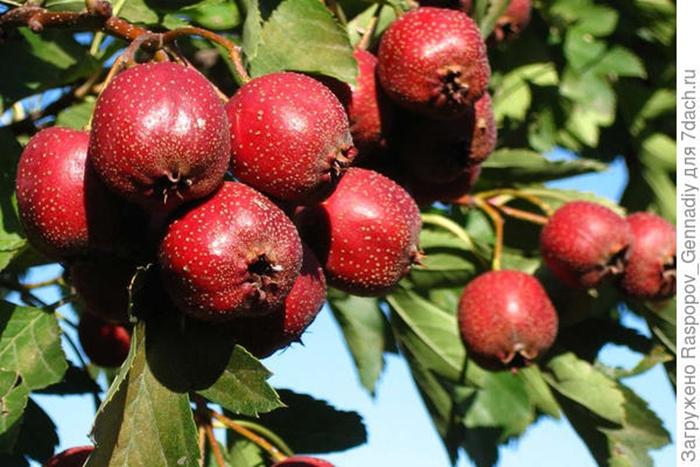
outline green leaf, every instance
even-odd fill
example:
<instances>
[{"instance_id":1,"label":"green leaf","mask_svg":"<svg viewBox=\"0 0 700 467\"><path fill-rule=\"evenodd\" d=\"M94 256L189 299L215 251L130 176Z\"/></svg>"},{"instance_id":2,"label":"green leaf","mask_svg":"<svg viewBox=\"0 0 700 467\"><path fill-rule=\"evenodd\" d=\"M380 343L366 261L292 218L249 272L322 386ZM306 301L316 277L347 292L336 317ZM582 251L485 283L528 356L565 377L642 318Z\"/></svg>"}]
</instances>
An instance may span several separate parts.
<instances>
[{"instance_id":1,"label":"green leaf","mask_svg":"<svg viewBox=\"0 0 700 467\"><path fill-rule=\"evenodd\" d=\"M421 260L421 266L412 268L409 276L414 287L423 290L430 290L436 287L462 286L477 274L480 269L480 259L474 250L477 245L466 243L463 238L457 238L454 233L443 229L437 229L430 225L422 229L420 236L420 244L425 256Z\"/></svg>"},{"instance_id":2,"label":"green leaf","mask_svg":"<svg viewBox=\"0 0 700 467\"><path fill-rule=\"evenodd\" d=\"M97 392L101 392L100 386L94 381L87 371L82 368L69 364L62 380L43 389L35 391L37 393L57 395L66 395L81 394Z\"/></svg>"},{"instance_id":3,"label":"green leaf","mask_svg":"<svg viewBox=\"0 0 700 467\"><path fill-rule=\"evenodd\" d=\"M326 402L304 394L299 394L282 388L279 392L282 402L287 406L261 415L258 422L282 438L294 452L303 453L326 453L345 450L364 444L367 440L367 433L360 415L355 412L338 410Z\"/></svg>"},{"instance_id":4,"label":"green leaf","mask_svg":"<svg viewBox=\"0 0 700 467\"><path fill-rule=\"evenodd\" d=\"M0 50L0 63L12 63L12 66L4 67L2 80L0 80L0 94L7 105L23 98L46 90L64 85L88 76L96 70L99 65L87 52L87 48L79 44L71 35L64 32L47 30L38 35L25 28L19 28L17 34L9 34Z\"/></svg>"},{"instance_id":5,"label":"green leaf","mask_svg":"<svg viewBox=\"0 0 700 467\"><path fill-rule=\"evenodd\" d=\"M191 18L191 20L204 28L217 31L224 31L232 29L241 24L241 15L238 6L235 2L223 0L214 0L201 3L192 7L186 8L180 11Z\"/></svg>"},{"instance_id":6,"label":"green leaf","mask_svg":"<svg viewBox=\"0 0 700 467\"><path fill-rule=\"evenodd\" d=\"M85 99L58 113L55 124L57 126L67 127L77 129L81 129L85 127L89 121L95 106L96 99L91 96L87 96Z\"/></svg>"},{"instance_id":7,"label":"green leaf","mask_svg":"<svg viewBox=\"0 0 700 467\"><path fill-rule=\"evenodd\" d=\"M381 4L374 4L353 18L347 25L348 34L351 43L354 47L359 43L375 15L377 8L381 8ZM396 20L396 11L392 8L384 8L381 11L372 35L369 41L369 50L373 50L373 45L377 44L382 34L391 23Z\"/></svg>"},{"instance_id":8,"label":"green leaf","mask_svg":"<svg viewBox=\"0 0 700 467\"><path fill-rule=\"evenodd\" d=\"M362 386L372 394L375 393L376 384L384 367L384 352L394 348L393 340L388 321L379 306L379 301L375 298L360 297L331 292L329 296L329 305L337 322L340 326L358 372Z\"/></svg>"},{"instance_id":9,"label":"green leaf","mask_svg":"<svg viewBox=\"0 0 700 467\"><path fill-rule=\"evenodd\" d=\"M560 414L560 410L559 406L539 367L540 366L533 365L518 370L518 375L523 382L529 399L536 409L554 418L559 418Z\"/></svg>"},{"instance_id":10,"label":"green leaf","mask_svg":"<svg viewBox=\"0 0 700 467\"><path fill-rule=\"evenodd\" d=\"M0 369L17 372L22 378L22 383L30 389L39 389L48 386L61 380L67 368L67 362L61 346L59 327L53 314L34 308L17 306L7 302L0 302Z\"/></svg>"},{"instance_id":11,"label":"green leaf","mask_svg":"<svg viewBox=\"0 0 700 467\"><path fill-rule=\"evenodd\" d=\"M113 397L104 402L96 419L93 431L96 447L87 464L89 466L118 465L127 465L135 467L161 465L197 465L199 457L199 449L197 441L197 432L188 395L173 392L160 383L150 369L146 354L147 340L144 323L139 323L134 329L132 337L133 362L125 379L114 381L118 387Z\"/></svg>"},{"instance_id":12,"label":"green leaf","mask_svg":"<svg viewBox=\"0 0 700 467\"><path fill-rule=\"evenodd\" d=\"M20 375L13 371L0 370L0 452L4 452L8 453L14 451L14 446L20 431L21 419L28 401L29 395L29 390L26 385L22 384Z\"/></svg>"},{"instance_id":13,"label":"green leaf","mask_svg":"<svg viewBox=\"0 0 700 467\"><path fill-rule=\"evenodd\" d=\"M615 423L621 423L624 416L623 404L625 399L623 395L616 386L615 382L586 362L577 358L573 353L565 353L550 360L546 367L552 372L545 373L545 377L550 385L558 392L570 399L585 407L593 413L600 417Z\"/></svg>"},{"instance_id":14,"label":"green leaf","mask_svg":"<svg viewBox=\"0 0 700 467\"><path fill-rule=\"evenodd\" d=\"M463 378L463 374L466 356L466 352L458 331L457 319L453 312L447 312L437 307L415 293L399 287L386 298L392 311L400 321L402 327L393 326L403 347L409 348L412 354L419 360L421 364L454 382L460 382Z\"/></svg>"},{"instance_id":15,"label":"green leaf","mask_svg":"<svg viewBox=\"0 0 700 467\"><path fill-rule=\"evenodd\" d=\"M646 78L646 71L644 65L640 58L628 49L620 46L614 46L606 52L602 58L595 65L592 70L595 73L606 75L612 75L624 77L633 77Z\"/></svg>"},{"instance_id":16,"label":"green leaf","mask_svg":"<svg viewBox=\"0 0 700 467\"><path fill-rule=\"evenodd\" d=\"M18 216L15 192L15 177L17 164L22 148L8 129L0 128L0 153L3 157L0 161L0 270L6 268L10 262L20 254L26 245L26 241L23 237L22 230Z\"/></svg>"},{"instance_id":17,"label":"green leaf","mask_svg":"<svg viewBox=\"0 0 700 467\"><path fill-rule=\"evenodd\" d=\"M481 177L495 182L500 181L505 184L520 183L536 183L588 173L604 171L608 167L604 164L595 160L581 158L568 161L552 161L537 153L522 149L512 149L504 148L496 151L483 163Z\"/></svg>"},{"instance_id":18,"label":"green leaf","mask_svg":"<svg viewBox=\"0 0 700 467\"><path fill-rule=\"evenodd\" d=\"M316 0L285 0L274 11L262 29L260 46L255 57L251 62L251 73L253 77L283 70L290 70L327 75L349 83L354 83L357 75L357 66L352 53L352 49L347 34L324 5Z\"/></svg>"},{"instance_id":19,"label":"green leaf","mask_svg":"<svg viewBox=\"0 0 700 467\"><path fill-rule=\"evenodd\" d=\"M232 445L228 451L228 458L231 465L237 467L267 467L265 451L257 445L249 440L238 435L232 434L230 444ZM212 464L210 467L219 467ZM232 432L228 431L227 436Z\"/></svg>"},{"instance_id":20,"label":"green leaf","mask_svg":"<svg viewBox=\"0 0 700 467\"><path fill-rule=\"evenodd\" d=\"M241 5L245 15L245 19L243 25L242 42L241 46L246 60L250 64L256 57L261 40L262 30L262 18L258 0L241 0Z\"/></svg>"}]
</instances>

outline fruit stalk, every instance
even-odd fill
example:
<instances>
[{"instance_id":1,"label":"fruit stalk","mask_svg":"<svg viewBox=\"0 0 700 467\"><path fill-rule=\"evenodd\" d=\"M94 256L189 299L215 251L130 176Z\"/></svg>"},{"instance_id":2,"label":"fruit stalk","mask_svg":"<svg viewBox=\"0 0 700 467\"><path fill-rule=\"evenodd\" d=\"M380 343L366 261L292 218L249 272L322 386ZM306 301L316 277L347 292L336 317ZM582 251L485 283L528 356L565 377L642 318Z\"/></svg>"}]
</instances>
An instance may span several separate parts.
<instances>
[{"instance_id":1,"label":"fruit stalk","mask_svg":"<svg viewBox=\"0 0 700 467\"><path fill-rule=\"evenodd\" d=\"M501 269L501 259L503 247L504 235L504 222L503 218L498 211L482 198L475 198L474 201L477 207L481 209L491 220L494 226L495 232L495 238L493 250L492 268L495 272Z\"/></svg>"},{"instance_id":2,"label":"fruit stalk","mask_svg":"<svg viewBox=\"0 0 700 467\"><path fill-rule=\"evenodd\" d=\"M488 201L489 204L495 207L507 216L515 218L529 222L539 225L544 225L548 222L548 218L544 216L539 215L526 211L500 204L490 201Z\"/></svg>"},{"instance_id":3,"label":"fruit stalk","mask_svg":"<svg viewBox=\"0 0 700 467\"><path fill-rule=\"evenodd\" d=\"M266 440L250 430L240 425L222 414L215 411L210 411L211 415L227 427L257 445L268 453L275 462L283 461L287 456Z\"/></svg>"}]
</instances>

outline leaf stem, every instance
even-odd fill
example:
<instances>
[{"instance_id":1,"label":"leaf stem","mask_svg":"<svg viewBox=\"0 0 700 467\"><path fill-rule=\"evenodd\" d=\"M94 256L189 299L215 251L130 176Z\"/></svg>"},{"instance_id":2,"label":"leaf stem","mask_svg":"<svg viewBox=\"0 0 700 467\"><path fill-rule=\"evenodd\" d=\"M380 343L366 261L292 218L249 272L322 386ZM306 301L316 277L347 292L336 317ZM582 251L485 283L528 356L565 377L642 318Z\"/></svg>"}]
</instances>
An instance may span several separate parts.
<instances>
[{"instance_id":1,"label":"leaf stem","mask_svg":"<svg viewBox=\"0 0 700 467\"><path fill-rule=\"evenodd\" d=\"M442 228L453 234L464 243L468 250L472 251L476 251L476 246L464 229L452 220L444 216L437 214L425 214L426 213L420 215L424 224L431 224Z\"/></svg>"},{"instance_id":2,"label":"leaf stem","mask_svg":"<svg viewBox=\"0 0 700 467\"><path fill-rule=\"evenodd\" d=\"M547 224L549 219L547 217L539 215L526 211L504 205L501 205L488 202L493 206L494 206L506 215L515 218L539 225L543 225Z\"/></svg>"},{"instance_id":3,"label":"leaf stem","mask_svg":"<svg viewBox=\"0 0 700 467\"><path fill-rule=\"evenodd\" d=\"M275 462L280 462L288 457L265 439L248 429L240 425L240 424L217 412L211 411L212 416L230 429L257 445L268 453Z\"/></svg>"},{"instance_id":4,"label":"leaf stem","mask_svg":"<svg viewBox=\"0 0 700 467\"><path fill-rule=\"evenodd\" d=\"M294 455L293 451L284 441L281 437L267 428L259 424L245 420L238 419L234 422L245 428L248 428L266 438L282 451L285 455L290 456Z\"/></svg>"},{"instance_id":5,"label":"leaf stem","mask_svg":"<svg viewBox=\"0 0 700 467\"><path fill-rule=\"evenodd\" d=\"M198 426L198 444L200 452L199 467L204 467L205 461L207 437L206 432L204 426Z\"/></svg>"},{"instance_id":6,"label":"leaf stem","mask_svg":"<svg viewBox=\"0 0 700 467\"><path fill-rule=\"evenodd\" d=\"M360 50L367 50L370 44L373 35L374 35L383 6L382 4L377 5L373 14L360 40L357 45L356 48Z\"/></svg>"},{"instance_id":7,"label":"leaf stem","mask_svg":"<svg viewBox=\"0 0 700 467\"><path fill-rule=\"evenodd\" d=\"M492 269L497 271L501 269L501 260L503 248L504 234L504 220L498 211L482 198L475 198L474 200L477 207L481 209L491 220L494 226L495 232L495 237L492 262Z\"/></svg>"},{"instance_id":8,"label":"leaf stem","mask_svg":"<svg viewBox=\"0 0 700 467\"><path fill-rule=\"evenodd\" d=\"M550 205L535 194L524 191L526 190L506 188L504 189L496 189L483 192L474 195L474 198L488 199L498 196L512 196L510 197L521 199L530 203L536 206L544 213L548 216L551 216L554 211Z\"/></svg>"},{"instance_id":9,"label":"leaf stem","mask_svg":"<svg viewBox=\"0 0 700 467\"><path fill-rule=\"evenodd\" d=\"M212 426L209 422L208 424L204 425L204 429L213 453L215 459L218 467L225 467L225 461L222 454L219 444L214 435Z\"/></svg>"}]
</instances>

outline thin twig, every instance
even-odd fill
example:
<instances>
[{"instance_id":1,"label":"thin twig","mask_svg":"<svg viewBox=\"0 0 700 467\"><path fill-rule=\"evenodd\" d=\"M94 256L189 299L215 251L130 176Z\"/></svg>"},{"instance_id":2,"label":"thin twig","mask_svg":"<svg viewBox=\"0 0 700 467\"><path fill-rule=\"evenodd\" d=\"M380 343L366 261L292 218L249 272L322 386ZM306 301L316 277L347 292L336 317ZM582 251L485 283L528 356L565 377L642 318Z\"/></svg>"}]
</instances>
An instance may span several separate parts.
<instances>
[{"instance_id":1,"label":"thin twig","mask_svg":"<svg viewBox=\"0 0 700 467\"><path fill-rule=\"evenodd\" d=\"M266 440L250 430L242 426L220 413L213 411L211 411L212 416L223 424L228 428L234 431L265 450L275 462L279 462L287 458L281 451Z\"/></svg>"},{"instance_id":2,"label":"thin twig","mask_svg":"<svg viewBox=\"0 0 700 467\"><path fill-rule=\"evenodd\" d=\"M213 429L211 424L206 424L204 428L216 462L219 467L225 467L225 461L222 454L220 447L214 435Z\"/></svg>"},{"instance_id":3,"label":"thin twig","mask_svg":"<svg viewBox=\"0 0 700 467\"><path fill-rule=\"evenodd\" d=\"M206 442L207 440L205 426L198 426L198 442L200 453L199 466L204 467L205 463L206 449Z\"/></svg>"},{"instance_id":4,"label":"thin twig","mask_svg":"<svg viewBox=\"0 0 700 467\"><path fill-rule=\"evenodd\" d=\"M504 237L504 230L503 232L504 221L501 215L489 204L481 198L476 198L475 201L477 207L483 210L491 220L494 226L495 232L495 237L492 261L492 270L500 270L501 266L501 261Z\"/></svg>"},{"instance_id":5,"label":"thin twig","mask_svg":"<svg viewBox=\"0 0 700 467\"><path fill-rule=\"evenodd\" d=\"M539 215L526 211L504 205L488 203L496 207L502 212L508 216L522 220L539 225L543 225L547 224L549 219L547 217Z\"/></svg>"}]
</instances>

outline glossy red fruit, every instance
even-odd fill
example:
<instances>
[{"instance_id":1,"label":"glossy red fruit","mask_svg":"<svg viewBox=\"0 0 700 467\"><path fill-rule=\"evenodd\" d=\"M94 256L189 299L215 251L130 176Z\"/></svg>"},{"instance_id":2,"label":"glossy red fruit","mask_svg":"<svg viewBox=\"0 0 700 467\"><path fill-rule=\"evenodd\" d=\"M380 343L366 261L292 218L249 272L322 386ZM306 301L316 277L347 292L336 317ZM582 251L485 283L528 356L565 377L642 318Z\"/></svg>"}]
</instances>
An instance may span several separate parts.
<instances>
[{"instance_id":1,"label":"glossy red fruit","mask_svg":"<svg viewBox=\"0 0 700 467\"><path fill-rule=\"evenodd\" d=\"M624 275L620 284L623 291L630 296L641 299L654 300L663 300L672 297L676 291L676 234L674 226L663 218L651 213L640 212L627 216L627 221L632 233L632 241Z\"/></svg>"},{"instance_id":2,"label":"glossy red fruit","mask_svg":"<svg viewBox=\"0 0 700 467\"><path fill-rule=\"evenodd\" d=\"M120 224L120 215L126 208L123 202L109 192L100 181L87 161L88 132L52 127L41 131L31 138L20 157L16 181L16 187L19 216L31 244L47 256L58 259L87 255L96 252L116 251L117 245L124 244L123 228Z\"/></svg>"},{"instance_id":3,"label":"glossy red fruit","mask_svg":"<svg viewBox=\"0 0 700 467\"><path fill-rule=\"evenodd\" d=\"M299 273L302 261L302 250L300 238L292 222L279 207L254 189L238 182L226 182L215 194L196 205L170 224L159 249L159 260L167 292L178 308L196 318L211 321L224 321L243 315L263 315L281 306L289 293Z\"/></svg>"},{"instance_id":4,"label":"glossy red fruit","mask_svg":"<svg viewBox=\"0 0 700 467\"><path fill-rule=\"evenodd\" d=\"M472 190L477 181L481 171L481 165L474 165L469 167L456 179L446 183L434 183L422 181L415 177L410 177L405 181L405 185L408 191L419 206L429 206L435 202L452 203L458 201Z\"/></svg>"},{"instance_id":5,"label":"glossy red fruit","mask_svg":"<svg viewBox=\"0 0 700 467\"><path fill-rule=\"evenodd\" d=\"M221 184L228 165L230 150L227 119L222 102L207 79L192 67L168 62L137 65L119 74L106 88L98 100L93 115L89 155L96 170L106 184L118 194L151 210L169 211L185 202L204 197L212 192Z\"/></svg>"},{"instance_id":6,"label":"glossy red fruit","mask_svg":"<svg viewBox=\"0 0 700 467\"><path fill-rule=\"evenodd\" d=\"M402 134L400 142L400 153L412 176L426 183L447 183L463 177L471 166L484 162L495 149L497 134L490 95L486 92L465 115L457 119L446 121L433 120L423 117L409 117L405 130Z\"/></svg>"},{"instance_id":7,"label":"glossy red fruit","mask_svg":"<svg viewBox=\"0 0 700 467\"><path fill-rule=\"evenodd\" d=\"M321 200L328 196L356 153L349 130L348 120L342 105L329 89L316 80L301 74L286 72L279 72L253 79L238 90L225 107L230 121L231 164L234 175L241 181L264 193L281 200L299 203L309 203Z\"/></svg>"},{"instance_id":8,"label":"glossy red fruit","mask_svg":"<svg viewBox=\"0 0 700 467\"><path fill-rule=\"evenodd\" d=\"M306 456L293 456L285 459L274 464L273 463L273 467L334 467L334 465L329 462L317 458Z\"/></svg>"},{"instance_id":9,"label":"glossy red fruit","mask_svg":"<svg viewBox=\"0 0 700 467\"><path fill-rule=\"evenodd\" d=\"M44 467L82 467L85 463L94 449L94 446L80 446L67 449L51 457L44 465Z\"/></svg>"},{"instance_id":10,"label":"glossy red fruit","mask_svg":"<svg viewBox=\"0 0 700 467\"><path fill-rule=\"evenodd\" d=\"M512 39L520 34L525 27L529 24L531 17L531 0L511 0L505 12L498 18L492 34L494 38L497 42L501 42Z\"/></svg>"},{"instance_id":11,"label":"glossy red fruit","mask_svg":"<svg viewBox=\"0 0 700 467\"><path fill-rule=\"evenodd\" d=\"M69 266L69 275L71 283L85 305L85 311L111 322L128 322L129 286L138 266L130 261L108 258L92 258L76 261Z\"/></svg>"},{"instance_id":12,"label":"glossy red fruit","mask_svg":"<svg viewBox=\"0 0 700 467\"><path fill-rule=\"evenodd\" d=\"M92 363L105 367L117 367L121 365L128 355L131 337L128 328L122 325L111 323L97 316L90 313L83 313L80 318L78 329L79 338L82 348Z\"/></svg>"},{"instance_id":13,"label":"glossy red fruit","mask_svg":"<svg viewBox=\"0 0 700 467\"><path fill-rule=\"evenodd\" d=\"M453 118L465 113L474 102L486 91L490 74L490 69L486 53L486 46L474 21L463 12L443 8L421 7L402 16L387 29L381 40L378 53L378 77L383 88L394 101L409 109L434 118Z\"/></svg>"},{"instance_id":14,"label":"glossy red fruit","mask_svg":"<svg viewBox=\"0 0 700 467\"><path fill-rule=\"evenodd\" d=\"M322 268L312 251L303 243L303 261L300 273L282 307L265 316L252 318L241 318L236 320L234 324L239 343L258 358L264 358L300 339L300 337L317 316L326 300L326 283Z\"/></svg>"},{"instance_id":15,"label":"glossy red fruit","mask_svg":"<svg viewBox=\"0 0 700 467\"><path fill-rule=\"evenodd\" d=\"M565 204L556 211L542 230L540 238L540 249L544 260L555 276L568 285L589 288L598 286L605 278L619 276L624 270L624 264L632 238L630 229L624 218L600 204L584 201L573 201Z\"/></svg>"},{"instance_id":16,"label":"glossy red fruit","mask_svg":"<svg viewBox=\"0 0 700 467\"><path fill-rule=\"evenodd\" d=\"M458 306L458 317L461 334L472 359L489 368L521 366L543 354L549 349L555 340L558 328L558 316L542 285L533 276L519 271L509 270L487 272L477 277L466 286Z\"/></svg>"},{"instance_id":17,"label":"glossy red fruit","mask_svg":"<svg viewBox=\"0 0 700 467\"><path fill-rule=\"evenodd\" d=\"M386 148L388 135L393 121L393 109L376 81L376 74L377 58L371 53L365 50L357 49L353 53L358 65L357 87L352 88L351 96L347 109L349 118L351 135L361 157L369 156L375 152Z\"/></svg>"},{"instance_id":18,"label":"glossy red fruit","mask_svg":"<svg viewBox=\"0 0 700 467\"><path fill-rule=\"evenodd\" d=\"M421 226L420 213L413 199L404 189L391 180L371 170L356 168L351 168L341 180L333 194L321 204L300 210L297 214L297 221L303 238L316 254L324 269L329 284L348 293L370 296L384 294L409 272L411 266L419 257L418 238Z\"/></svg>"}]
</instances>

